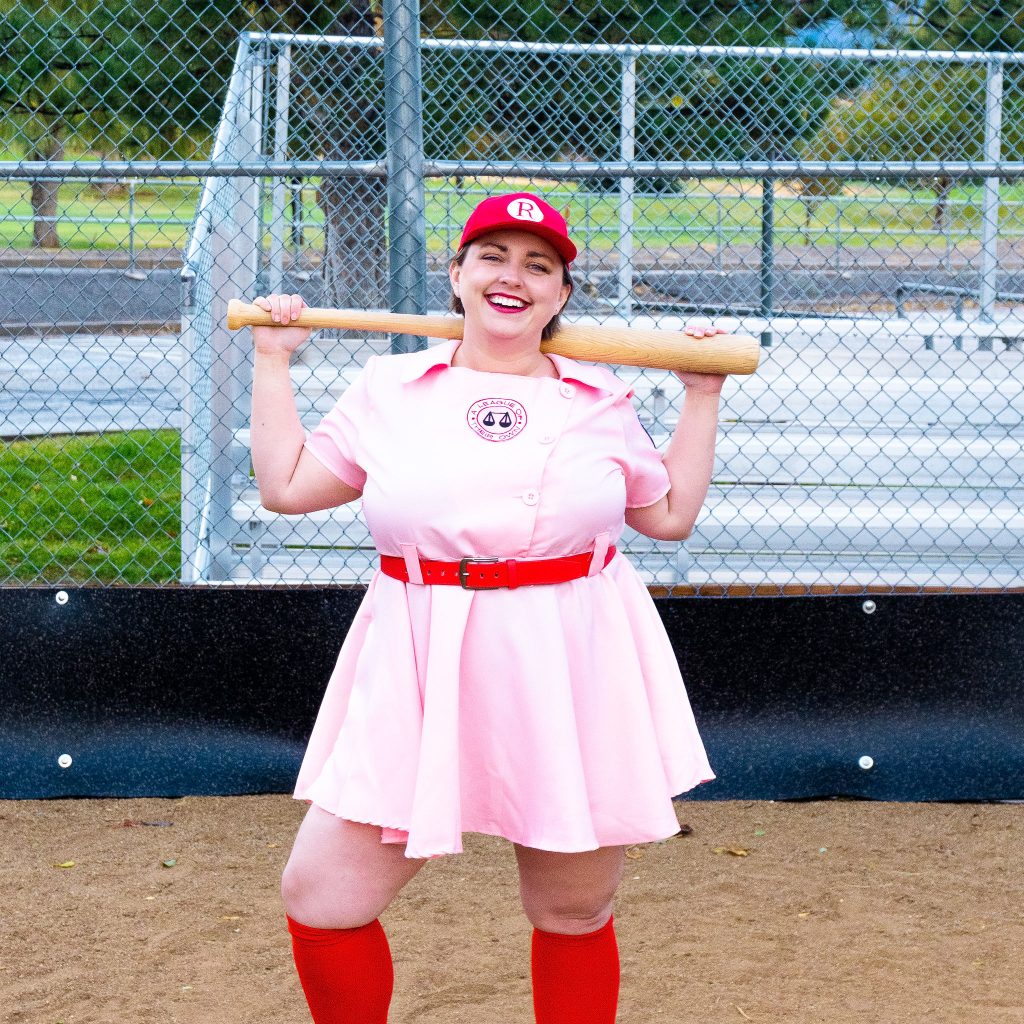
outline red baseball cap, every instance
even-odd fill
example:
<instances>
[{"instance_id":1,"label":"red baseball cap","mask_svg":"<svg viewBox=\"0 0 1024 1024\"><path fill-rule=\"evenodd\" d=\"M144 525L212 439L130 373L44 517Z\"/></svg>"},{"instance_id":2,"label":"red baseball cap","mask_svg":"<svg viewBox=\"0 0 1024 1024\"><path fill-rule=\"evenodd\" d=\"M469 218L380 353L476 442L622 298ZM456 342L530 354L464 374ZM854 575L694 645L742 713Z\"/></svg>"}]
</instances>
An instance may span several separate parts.
<instances>
[{"instance_id":1,"label":"red baseball cap","mask_svg":"<svg viewBox=\"0 0 1024 1024\"><path fill-rule=\"evenodd\" d=\"M459 244L460 249L483 234L496 230L511 229L527 231L547 240L556 250L567 265L577 257L577 248L569 238L566 220L556 209L542 199L529 193L520 192L489 197L477 205L466 222Z\"/></svg>"}]
</instances>

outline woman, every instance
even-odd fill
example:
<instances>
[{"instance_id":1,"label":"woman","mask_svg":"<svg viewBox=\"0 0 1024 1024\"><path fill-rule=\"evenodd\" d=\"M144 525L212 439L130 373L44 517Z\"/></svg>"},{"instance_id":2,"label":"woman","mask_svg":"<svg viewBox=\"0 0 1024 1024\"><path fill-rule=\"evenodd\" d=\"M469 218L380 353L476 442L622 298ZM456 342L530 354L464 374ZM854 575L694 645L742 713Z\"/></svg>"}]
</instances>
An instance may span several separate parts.
<instances>
[{"instance_id":1,"label":"woman","mask_svg":"<svg viewBox=\"0 0 1024 1024\"><path fill-rule=\"evenodd\" d=\"M710 483L722 376L680 373L688 391L677 429L662 458L637 419L628 388L610 371L539 351L573 290L568 267L577 254L561 215L539 197L520 193L487 198L471 213L450 271L454 308L465 316L464 337L409 354L374 357L308 439L298 419L288 376L289 354L310 332L288 325L305 304L297 295L255 299L281 327L254 329L252 456L263 505L289 515L337 506L359 498L382 560L342 647L301 768L294 795L311 803L283 875L282 890L298 973L316 1024L386 1022L393 982L392 960L379 915L429 858L460 852L463 830L503 836L514 843L524 910L534 927L531 958L537 1024L610 1024L616 1016L620 969L611 911L628 844L669 837L678 830L671 797L712 777L669 642L650 596L633 566L613 548L625 524L656 539L684 539L692 529ZM698 338L718 329L692 328Z\"/></svg>"}]
</instances>

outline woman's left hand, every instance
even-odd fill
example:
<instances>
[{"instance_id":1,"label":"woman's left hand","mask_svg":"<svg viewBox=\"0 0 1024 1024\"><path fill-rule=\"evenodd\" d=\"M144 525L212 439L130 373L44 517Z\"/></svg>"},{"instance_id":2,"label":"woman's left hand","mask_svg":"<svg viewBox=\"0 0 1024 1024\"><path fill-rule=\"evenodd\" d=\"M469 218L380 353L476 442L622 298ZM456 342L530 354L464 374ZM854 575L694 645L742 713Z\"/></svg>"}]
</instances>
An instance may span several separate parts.
<instances>
[{"instance_id":1,"label":"woman's left hand","mask_svg":"<svg viewBox=\"0 0 1024 1024\"><path fill-rule=\"evenodd\" d=\"M720 394L727 375L703 373L688 371L673 371L674 375L686 386L688 391L709 394ZM720 327L703 325L689 325L683 328L683 333L691 337L698 339L728 333L725 329Z\"/></svg>"}]
</instances>

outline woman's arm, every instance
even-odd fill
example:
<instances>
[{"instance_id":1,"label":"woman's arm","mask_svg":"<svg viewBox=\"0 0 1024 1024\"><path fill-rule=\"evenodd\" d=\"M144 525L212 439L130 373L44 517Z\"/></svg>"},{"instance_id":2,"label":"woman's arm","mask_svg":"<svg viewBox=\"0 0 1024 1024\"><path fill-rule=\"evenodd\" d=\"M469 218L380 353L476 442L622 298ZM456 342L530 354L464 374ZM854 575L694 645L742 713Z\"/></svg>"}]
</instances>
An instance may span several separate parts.
<instances>
[{"instance_id":1,"label":"woman's arm","mask_svg":"<svg viewBox=\"0 0 1024 1024\"><path fill-rule=\"evenodd\" d=\"M659 540L684 540L689 537L706 497L712 474L718 419L720 383L717 391L710 380L708 388L688 386L678 423L662 460L668 473L671 485L669 493L651 506L626 510L625 524L641 533Z\"/></svg>"},{"instance_id":2,"label":"woman's arm","mask_svg":"<svg viewBox=\"0 0 1024 1024\"><path fill-rule=\"evenodd\" d=\"M670 490L663 498L650 506L625 510L625 523L639 532L658 540L684 540L689 537L706 498L713 470L720 394L726 376L677 371L676 376L687 386L683 406L675 430L662 460L670 478ZM685 328L685 333L698 338L725 332L722 328L693 326Z\"/></svg>"},{"instance_id":3,"label":"woman's arm","mask_svg":"<svg viewBox=\"0 0 1024 1024\"><path fill-rule=\"evenodd\" d=\"M308 329L288 327L288 322L306 305L300 296L275 296L254 299L254 303L272 314L281 327L253 328L254 357L250 432L252 461L262 505L269 511L287 514L297 514L335 507L360 497L362 492L344 483L304 448L305 434L298 415L289 372L289 356L311 334Z\"/></svg>"}]
</instances>

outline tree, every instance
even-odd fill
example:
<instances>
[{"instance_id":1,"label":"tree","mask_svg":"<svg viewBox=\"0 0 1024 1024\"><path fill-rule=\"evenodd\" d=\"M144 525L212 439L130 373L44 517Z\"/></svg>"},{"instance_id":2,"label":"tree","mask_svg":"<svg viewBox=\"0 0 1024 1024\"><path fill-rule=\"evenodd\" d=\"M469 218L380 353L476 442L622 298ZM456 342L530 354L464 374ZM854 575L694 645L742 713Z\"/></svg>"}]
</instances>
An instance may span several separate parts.
<instances>
[{"instance_id":1,"label":"tree","mask_svg":"<svg viewBox=\"0 0 1024 1024\"><path fill-rule=\"evenodd\" d=\"M190 157L204 146L218 117L239 29L253 26L247 9L232 0L4 0L0 5L0 31L7 44L0 49L0 106L17 125L26 160L60 160L67 146L142 157ZM35 244L59 246L55 218L58 182L32 182Z\"/></svg>"},{"instance_id":2,"label":"tree","mask_svg":"<svg viewBox=\"0 0 1024 1024\"><path fill-rule=\"evenodd\" d=\"M881 73L854 98L835 103L820 129L804 148L801 155L808 159L870 161L953 161L982 159L984 140L984 85L985 68L976 65L911 65ZM948 226L947 204L953 181L947 177L936 177L929 182L937 197L932 219L936 230L945 231ZM1003 158L1019 160L1022 148L1019 127L1004 140ZM1020 125L1021 101L1011 100L1004 114L1004 123Z\"/></svg>"},{"instance_id":3,"label":"tree","mask_svg":"<svg viewBox=\"0 0 1024 1024\"><path fill-rule=\"evenodd\" d=\"M427 144L429 157L615 160L619 155L621 58L614 55L431 55L425 66L428 123L437 126ZM725 57L667 58L662 56L638 58L636 152L639 159L654 160L770 158L791 155L799 141L812 135L827 112L832 96L851 92L864 80L864 71L851 65L788 59L769 60ZM653 5L639 0L460 0L424 10L425 26L435 35L545 42L781 45L822 20L846 19L853 26L870 23L878 31L887 27L889 7L884 0L812 0L804 3L769 5L741 0L701 0Z\"/></svg>"},{"instance_id":4,"label":"tree","mask_svg":"<svg viewBox=\"0 0 1024 1024\"><path fill-rule=\"evenodd\" d=\"M293 63L290 111L294 130L289 132L289 154L300 159L349 160L383 160L386 156L386 140L382 46L307 51ZM325 243L322 273L327 300L335 306L372 309L386 304L387 247L386 243L387 181L381 177L322 177L317 199L324 214ZM311 0L298 3L281 3L265 6L258 15L261 27L270 30L377 38L383 35L380 0L345 0L327 5Z\"/></svg>"},{"instance_id":5,"label":"tree","mask_svg":"<svg viewBox=\"0 0 1024 1024\"><path fill-rule=\"evenodd\" d=\"M1024 0L899 0L899 6L907 13L909 42L922 48L1018 52L1024 47Z\"/></svg>"},{"instance_id":6,"label":"tree","mask_svg":"<svg viewBox=\"0 0 1024 1024\"><path fill-rule=\"evenodd\" d=\"M904 160L957 160L980 159L983 151L984 69L952 64L948 65L904 65L902 71L889 70L864 83L861 91L838 99L815 135L802 147L802 155L809 159ZM1019 51L1024 44L1024 0L998 2L971 0L897 0L889 4L884 42L911 49ZM1022 152L1019 88L1023 76L1015 65L1008 65L1004 94L1007 98L1003 116L1003 156ZM934 230L945 232L949 226L948 201L954 181L949 176L937 176L928 182L937 197L932 217ZM802 183L809 219L812 206L824 196L840 190L836 179L808 179ZM848 18L843 22L853 28L856 24Z\"/></svg>"},{"instance_id":7,"label":"tree","mask_svg":"<svg viewBox=\"0 0 1024 1024\"><path fill-rule=\"evenodd\" d=\"M909 11L908 38L910 45L931 49L1019 53L1024 47L1024 0L900 0L900 5ZM1024 149L1024 104L1021 99L1024 82L1024 69L1018 64L1005 64L1004 70L1001 154L1003 159L1020 159ZM936 222L945 222L945 203L952 186L951 178L939 178L936 183ZM974 112L975 129L983 134L983 120ZM975 109L985 110L983 103Z\"/></svg>"},{"instance_id":8,"label":"tree","mask_svg":"<svg viewBox=\"0 0 1024 1024\"><path fill-rule=\"evenodd\" d=\"M4 3L0 9L0 32L7 43L0 51L0 104L15 116L21 127L26 160L61 160L66 138L88 111L80 97L85 85L86 44L80 33L89 13L82 3L58 0L51 4L33 6L26 3ZM56 225L58 182L36 178L29 183L33 214L33 239L36 246L54 247L60 245Z\"/></svg>"},{"instance_id":9,"label":"tree","mask_svg":"<svg viewBox=\"0 0 1024 1024\"><path fill-rule=\"evenodd\" d=\"M379 36L379 6L375 0L324 3L319 0L57 0L0 0L0 30L8 44L0 49L0 108L17 123L27 159L61 159L67 142L79 149L139 158L189 158L209 155L240 31L252 29ZM308 156L329 159L384 158L384 117L379 47L369 51L340 50L321 60L297 66L294 95L297 114L306 114L307 128L295 135ZM339 305L379 304L384 272L386 183L379 179L324 179L318 196L325 213L327 236L325 275L328 292ZM57 183L36 182L32 190L36 244L59 245L55 225Z\"/></svg>"},{"instance_id":10,"label":"tree","mask_svg":"<svg viewBox=\"0 0 1024 1024\"><path fill-rule=\"evenodd\" d=\"M218 121L240 31L258 27L250 11L234 0L107 0L97 4L89 19L92 68L85 96L105 142L124 156L189 158L209 149L212 132Z\"/></svg>"},{"instance_id":11,"label":"tree","mask_svg":"<svg viewBox=\"0 0 1024 1024\"><path fill-rule=\"evenodd\" d=\"M333 303L343 307L358 308L386 306L387 259L386 232L387 181L382 177L323 177L318 198L325 220L324 286ZM386 134L381 53L380 49L336 52L323 65L329 79L314 110L314 123L320 128L325 159L351 160L384 159L386 155ZM338 12L329 32L359 36L381 36L382 26L372 0L352 0Z\"/></svg>"}]
</instances>

